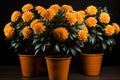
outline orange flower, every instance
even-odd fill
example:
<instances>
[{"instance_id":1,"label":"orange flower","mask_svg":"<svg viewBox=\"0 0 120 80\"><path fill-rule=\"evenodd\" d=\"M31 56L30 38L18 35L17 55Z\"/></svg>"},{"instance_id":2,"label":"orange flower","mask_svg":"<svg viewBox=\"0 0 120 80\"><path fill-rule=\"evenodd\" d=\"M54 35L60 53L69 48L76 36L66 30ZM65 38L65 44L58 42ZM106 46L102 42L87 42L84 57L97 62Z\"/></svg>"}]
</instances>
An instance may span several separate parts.
<instances>
[{"instance_id":1,"label":"orange flower","mask_svg":"<svg viewBox=\"0 0 120 80\"><path fill-rule=\"evenodd\" d=\"M53 6L52 4L49 8L49 9L53 9L56 13L60 10L60 6L58 4L54 4Z\"/></svg>"},{"instance_id":2,"label":"orange flower","mask_svg":"<svg viewBox=\"0 0 120 80\"><path fill-rule=\"evenodd\" d=\"M87 14L91 15L95 15L97 12L97 8L95 6L91 5L89 6L84 10L88 13Z\"/></svg>"},{"instance_id":3,"label":"orange flower","mask_svg":"<svg viewBox=\"0 0 120 80\"><path fill-rule=\"evenodd\" d=\"M24 37L24 38L29 39L31 35L32 32L29 28L29 26L25 26L22 31L22 33Z\"/></svg>"},{"instance_id":4,"label":"orange flower","mask_svg":"<svg viewBox=\"0 0 120 80\"><path fill-rule=\"evenodd\" d=\"M12 22L16 22L20 17L21 16L21 12L19 11L14 11L11 16L11 20Z\"/></svg>"},{"instance_id":5,"label":"orange flower","mask_svg":"<svg viewBox=\"0 0 120 80\"><path fill-rule=\"evenodd\" d=\"M24 22L28 22L32 20L34 17L33 13L30 11L26 11L28 12L24 12L22 15L22 18Z\"/></svg>"},{"instance_id":6,"label":"orange flower","mask_svg":"<svg viewBox=\"0 0 120 80\"><path fill-rule=\"evenodd\" d=\"M65 5L62 5L61 9L67 11L65 12L69 11L73 11L73 10L72 6L64 4Z\"/></svg>"},{"instance_id":7,"label":"orange flower","mask_svg":"<svg viewBox=\"0 0 120 80\"><path fill-rule=\"evenodd\" d=\"M37 9L38 13L41 13L45 11L45 8L41 6L36 6L35 9L36 11Z\"/></svg>"},{"instance_id":8,"label":"orange flower","mask_svg":"<svg viewBox=\"0 0 120 80\"><path fill-rule=\"evenodd\" d=\"M66 18L69 22L71 26L75 24L77 21L77 19L74 13L69 12L68 11L65 15Z\"/></svg>"},{"instance_id":9,"label":"orange flower","mask_svg":"<svg viewBox=\"0 0 120 80\"><path fill-rule=\"evenodd\" d=\"M113 28L115 29L115 33L118 34L120 32L120 28L118 24L116 23L112 23Z\"/></svg>"},{"instance_id":10,"label":"orange flower","mask_svg":"<svg viewBox=\"0 0 120 80\"><path fill-rule=\"evenodd\" d=\"M30 24L30 27L33 28L34 27L36 23L40 22L39 19L37 19L33 20Z\"/></svg>"},{"instance_id":11,"label":"orange flower","mask_svg":"<svg viewBox=\"0 0 120 80\"><path fill-rule=\"evenodd\" d=\"M86 20L86 24L89 28L94 27L95 27L97 23L97 19L94 17L88 17Z\"/></svg>"},{"instance_id":12,"label":"orange flower","mask_svg":"<svg viewBox=\"0 0 120 80\"><path fill-rule=\"evenodd\" d=\"M47 20L51 21L56 14L54 10L52 9L48 9L42 13L41 12L41 16Z\"/></svg>"},{"instance_id":13,"label":"orange flower","mask_svg":"<svg viewBox=\"0 0 120 80\"><path fill-rule=\"evenodd\" d=\"M34 7L32 4L28 3L29 4L25 4L22 8L22 10L23 12L28 11L33 9Z\"/></svg>"},{"instance_id":14,"label":"orange flower","mask_svg":"<svg viewBox=\"0 0 120 80\"><path fill-rule=\"evenodd\" d=\"M10 39L13 38L14 34L15 27L14 29L11 25L11 23L7 23L5 26L4 31L5 36Z\"/></svg>"},{"instance_id":15,"label":"orange flower","mask_svg":"<svg viewBox=\"0 0 120 80\"><path fill-rule=\"evenodd\" d=\"M45 29L45 27L42 22L37 22L39 23L36 23L32 29L33 29L34 33L39 35L42 34Z\"/></svg>"},{"instance_id":16,"label":"orange flower","mask_svg":"<svg viewBox=\"0 0 120 80\"><path fill-rule=\"evenodd\" d=\"M110 21L110 17L108 13L102 12L99 17L99 21L102 23L109 23Z\"/></svg>"},{"instance_id":17,"label":"orange flower","mask_svg":"<svg viewBox=\"0 0 120 80\"><path fill-rule=\"evenodd\" d=\"M108 36L112 36L115 32L115 31L112 25L107 25L105 29L104 28L105 32L105 35Z\"/></svg>"},{"instance_id":18,"label":"orange flower","mask_svg":"<svg viewBox=\"0 0 120 80\"><path fill-rule=\"evenodd\" d=\"M79 10L81 11L77 11L82 15L83 19L85 18L85 11L83 10Z\"/></svg>"},{"instance_id":19,"label":"orange flower","mask_svg":"<svg viewBox=\"0 0 120 80\"><path fill-rule=\"evenodd\" d=\"M53 34L54 38L58 40L59 41L65 41L68 37L69 33L68 32L65 28L61 27L59 27L53 30Z\"/></svg>"},{"instance_id":20,"label":"orange flower","mask_svg":"<svg viewBox=\"0 0 120 80\"><path fill-rule=\"evenodd\" d=\"M78 39L83 42L86 42L87 41L87 37L88 37L87 31L83 30L80 30L78 33Z\"/></svg>"},{"instance_id":21,"label":"orange flower","mask_svg":"<svg viewBox=\"0 0 120 80\"><path fill-rule=\"evenodd\" d=\"M82 15L78 12L75 12L75 15L79 24L81 24L83 20L83 19Z\"/></svg>"},{"instance_id":22,"label":"orange flower","mask_svg":"<svg viewBox=\"0 0 120 80\"><path fill-rule=\"evenodd\" d=\"M88 27L87 29L86 25L82 25L82 30L86 31L87 34L88 32Z\"/></svg>"}]
</instances>

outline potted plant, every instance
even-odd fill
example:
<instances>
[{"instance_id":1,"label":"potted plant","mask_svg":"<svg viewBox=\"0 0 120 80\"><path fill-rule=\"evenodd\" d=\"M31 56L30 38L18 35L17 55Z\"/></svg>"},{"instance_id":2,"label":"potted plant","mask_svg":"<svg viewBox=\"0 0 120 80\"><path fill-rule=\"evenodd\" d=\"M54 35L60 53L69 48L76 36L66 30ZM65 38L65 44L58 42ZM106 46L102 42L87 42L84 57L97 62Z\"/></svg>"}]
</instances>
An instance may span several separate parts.
<instances>
[{"instance_id":1,"label":"potted plant","mask_svg":"<svg viewBox=\"0 0 120 80\"><path fill-rule=\"evenodd\" d=\"M102 56L103 58L104 53L106 50L110 50L111 51L113 46L115 45L115 39L114 39L117 34L119 34L120 30L120 28L118 24L114 22L115 23L111 23L110 21L111 19L110 14L105 6L104 8L99 7L97 8L96 6L90 5L89 7L88 5L84 11L85 13L84 23L85 23L83 27L83 30L80 31L83 32L81 31L86 32L84 33L88 34L88 38L84 41L84 49L83 47L81 55L84 68L84 71L89 71L84 73L88 75L98 75L100 74L100 70L102 61ZM97 60L96 55L100 57ZM89 60L84 60L83 56L84 57L86 57L84 58ZM88 70L85 68L88 67ZM86 63L86 67L85 65ZM90 57L91 56L93 57ZM94 69L91 69L92 68Z\"/></svg>"},{"instance_id":2,"label":"potted plant","mask_svg":"<svg viewBox=\"0 0 120 80\"><path fill-rule=\"evenodd\" d=\"M55 4L52 5L46 9L44 11L40 12L41 17L42 17L41 21L43 22L46 27L46 31L44 37L42 39L43 44L44 42L44 46L42 48L43 50L46 49L45 54L45 58L47 66L49 78L49 80L67 80L68 76L70 61L71 61L71 57L76 55L81 52L81 47L83 47L83 42L79 39L79 35L78 34L81 29L81 25L83 22L83 18L80 12L78 11L73 10L73 8L69 5L65 4L60 6L61 5ZM37 34L35 38L38 39L35 43L36 44L38 44L38 49L41 48L41 45L39 45L39 37Z\"/></svg>"},{"instance_id":3,"label":"potted plant","mask_svg":"<svg viewBox=\"0 0 120 80\"><path fill-rule=\"evenodd\" d=\"M17 10L12 13L11 17L10 22L6 23L5 28L4 26L4 30L5 40L9 42L7 43L10 43L10 49L13 48L15 52L19 54L20 61L22 70L22 73L24 77L30 77L39 75L40 71L40 67L41 63L42 53L44 53L45 49L44 51L43 48L39 48L39 50L37 49L38 45L35 44L35 42L37 39L35 38L37 34L40 38L38 39L41 40L44 36L45 31L45 27L41 21L40 20L41 16L39 14L39 9L38 11L39 6L35 6L32 4L28 3L24 5L23 5L21 9L22 10ZM42 40L40 43L39 41L39 45L43 46ZM36 73L35 71L36 69Z\"/></svg>"}]
</instances>

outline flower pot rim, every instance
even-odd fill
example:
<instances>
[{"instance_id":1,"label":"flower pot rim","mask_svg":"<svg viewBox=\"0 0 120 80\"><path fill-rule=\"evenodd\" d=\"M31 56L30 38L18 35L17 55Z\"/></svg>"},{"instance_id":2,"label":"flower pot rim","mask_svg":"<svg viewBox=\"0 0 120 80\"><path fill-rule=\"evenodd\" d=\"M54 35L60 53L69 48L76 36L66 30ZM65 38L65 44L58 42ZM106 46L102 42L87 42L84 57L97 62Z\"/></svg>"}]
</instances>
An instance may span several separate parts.
<instances>
[{"instance_id":1,"label":"flower pot rim","mask_svg":"<svg viewBox=\"0 0 120 80\"><path fill-rule=\"evenodd\" d=\"M71 59L73 57L69 56L71 57L55 57L57 58L53 57L45 56L45 59L49 59L60 60Z\"/></svg>"},{"instance_id":2,"label":"flower pot rim","mask_svg":"<svg viewBox=\"0 0 120 80\"><path fill-rule=\"evenodd\" d=\"M80 55L87 56L97 56L95 55L100 56L104 55L104 53L94 54L85 53L81 53Z\"/></svg>"},{"instance_id":3,"label":"flower pot rim","mask_svg":"<svg viewBox=\"0 0 120 80\"><path fill-rule=\"evenodd\" d=\"M17 54L20 56L41 56L39 55L35 55L29 54L25 55L27 54Z\"/></svg>"}]
</instances>

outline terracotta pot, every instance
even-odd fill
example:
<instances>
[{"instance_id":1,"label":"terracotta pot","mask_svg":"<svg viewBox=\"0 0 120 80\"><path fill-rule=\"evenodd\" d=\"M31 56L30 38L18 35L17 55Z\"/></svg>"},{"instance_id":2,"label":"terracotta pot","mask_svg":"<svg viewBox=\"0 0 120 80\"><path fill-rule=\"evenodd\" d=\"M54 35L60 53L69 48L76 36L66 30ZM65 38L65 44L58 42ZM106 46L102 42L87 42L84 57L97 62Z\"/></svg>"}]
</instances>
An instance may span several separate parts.
<instances>
[{"instance_id":1,"label":"terracotta pot","mask_svg":"<svg viewBox=\"0 0 120 80\"><path fill-rule=\"evenodd\" d=\"M101 66L102 62L102 59L104 54L103 53L99 54L83 54L85 53L81 54L81 57L82 61L81 59L83 72L85 75L94 75L92 76L100 75Z\"/></svg>"},{"instance_id":2,"label":"terracotta pot","mask_svg":"<svg viewBox=\"0 0 120 80\"><path fill-rule=\"evenodd\" d=\"M39 75L41 66L41 59L42 59L41 55L23 55L19 54L20 63L22 72L22 76L25 77L34 77Z\"/></svg>"},{"instance_id":3,"label":"terracotta pot","mask_svg":"<svg viewBox=\"0 0 120 80\"><path fill-rule=\"evenodd\" d=\"M53 58L45 57L48 71L49 80L68 80L69 67L70 65L71 57L65 58Z\"/></svg>"}]
</instances>

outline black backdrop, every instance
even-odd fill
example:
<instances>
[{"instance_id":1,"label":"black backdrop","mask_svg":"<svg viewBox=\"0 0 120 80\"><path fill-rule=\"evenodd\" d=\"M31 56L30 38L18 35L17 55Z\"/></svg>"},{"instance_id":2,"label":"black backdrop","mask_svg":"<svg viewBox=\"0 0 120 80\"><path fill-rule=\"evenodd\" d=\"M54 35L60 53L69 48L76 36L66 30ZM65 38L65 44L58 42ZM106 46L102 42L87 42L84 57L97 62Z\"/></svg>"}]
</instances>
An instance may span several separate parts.
<instances>
[{"instance_id":1,"label":"black backdrop","mask_svg":"<svg viewBox=\"0 0 120 80\"><path fill-rule=\"evenodd\" d=\"M7 43L4 40L5 36L4 38L3 29L5 24L10 21L10 17L12 12L16 10L20 10L23 5L27 3L32 3L34 5L40 5L46 8L47 8L51 5L56 3L60 5L64 4L68 4L70 5L76 10L84 9L86 6L91 5L91 4L99 7L99 6L103 7L106 6L111 14L112 22L117 22L120 26L120 11L119 7L120 3L118 0L0 0L0 64L1 66L8 65L19 65L19 62L18 55L14 53L14 51L8 49ZM103 59L103 65L108 66L117 65L115 66L120 65L120 37L119 37L120 35L118 35L117 37L116 35L116 40L117 44L114 48L113 46L113 51L110 53L106 52ZM74 61L73 59L73 64L76 64L77 60L80 60L78 59L74 59L73 57Z\"/></svg>"}]
</instances>

